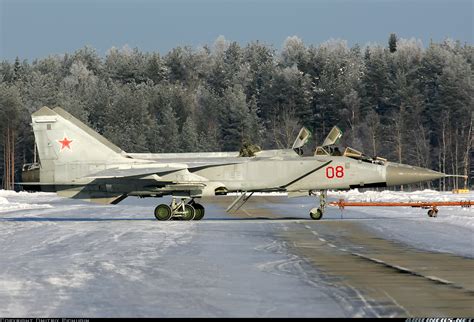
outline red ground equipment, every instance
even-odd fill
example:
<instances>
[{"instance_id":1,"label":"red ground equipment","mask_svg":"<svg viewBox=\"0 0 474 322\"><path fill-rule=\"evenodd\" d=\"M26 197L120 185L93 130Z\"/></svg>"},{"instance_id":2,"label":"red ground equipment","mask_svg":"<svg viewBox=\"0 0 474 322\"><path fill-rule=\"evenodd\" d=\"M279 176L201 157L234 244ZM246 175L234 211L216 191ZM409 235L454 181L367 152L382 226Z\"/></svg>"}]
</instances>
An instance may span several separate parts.
<instances>
[{"instance_id":1,"label":"red ground equipment","mask_svg":"<svg viewBox=\"0 0 474 322\"><path fill-rule=\"evenodd\" d=\"M428 212L428 216L432 217L436 217L438 212L438 207L443 206L453 206L470 207L474 205L474 201L451 201L447 202L439 201L429 202L431 201L405 202L357 202L345 201L343 198L338 201L334 202L329 202L329 205L334 206L338 206L340 210L346 207L358 206L365 207L417 207L425 209L429 209Z\"/></svg>"}]
</instances>

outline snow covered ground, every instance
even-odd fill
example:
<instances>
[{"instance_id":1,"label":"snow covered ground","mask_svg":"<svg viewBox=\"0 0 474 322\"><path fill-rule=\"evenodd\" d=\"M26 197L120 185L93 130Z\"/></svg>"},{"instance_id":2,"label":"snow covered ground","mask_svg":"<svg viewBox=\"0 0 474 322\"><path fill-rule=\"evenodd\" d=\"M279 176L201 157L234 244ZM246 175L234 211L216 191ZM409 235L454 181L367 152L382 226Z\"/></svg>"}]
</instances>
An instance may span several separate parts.
<instances>
[{"instance_id":1,"label":"snow covered ground","mask_svg":"<svg viewBox=\"0 0 474 322\"><path fill-rule=\"evenodd\" d=\"M19 193L12 191L0 190L0 213L8 211L26 209L30 209L53 208L50 204L44 203L50 198L56 198L56 194L44 193L38 193L32 194L24 192L19 192ZM35 204L33 200L39 200L40 197L42 204Z\"/></svg>"},{"instance_id":2,"label":"snow covered ground","mask_svg":"<svg viewBox=\"0 0 474 322\"><path fill-rule=\"evenodd\" d=\"M348 207L343 211L345 218L373 218L374 220L362 221L368 228L378 233L381 237L395 240L424 250L444 252L474 258L474 207L467 208L458 206L454 207L448 206L439 207L438 217L432 218L427 215L427 209L407 207ZM350 201L369 201L392 202L427 201L474 201L474 191L464 194L454 194L450 192L440 192L429 190L406 192L383 191L379 192L373 191L360 192L356 189L346 192L331 192L328 196L334 200L343 199Z\"/></svg>"},{"instance_id":3,"label":"snow covered ground","mask_svg":"<svg viewBox=\"0 0 474 322\"><path fill-rule=\"evenodd\" d=\"M200 222L157 222L152 214L157 202L167 202L163 200L128 198L119 205L97 205L81 201L62 198L50 193L18 193L0 190L0 316L49 316L120 317L142 316L179 317L212 316L226 317L279 316L307 317L316 316L347 316L347 312L330 296L324 287L308 283L298 277L301 261L284 251L284 245L274 237L276 227L282 230L290 230L295 220L308 220L308 209L315 207L316 199L311 197L289 199L276 196L274 201L258 205L290 219L286 221L252 220L240 220L225 213L220 205L206 204L206 218ZM474 258L474 208L441 207L437 218L429 218L423 208L347 208L341 213L337 207L330 207L322 220L356 220L383 238L392 239L420 249L452 253L461 256ZM474 200L474 193L459 195L426 190L412 193L394 192L331 192L328 198L366 201L451 200ZM298 273L286 274L279 271L268 274L272 267L283 267Z\"/></svg>"},{"instance_id":4,"label":"snow covered ground","mask_svg":"<svg viewBox=\"0 0 474 322\"><path fill-rule=\"evenodd\" d=\"M268 273L269 264L289 261L287 254L273 251L279 245L270 237L271 225L253 222L225 220L221 209L211 205L206 206L206 220L199 222L184 222L180 221L156 222L152 211L158 200L129 198L123 204L106 206L58 197L54 194L18 194L2 191L0 195L6 200L0 213L0 316L90 317L229 317L276 316L345 316L346 312L321 288L316 288L290 275ZM312 302L316 298L320 305L314 306ZM17 205L13 211L11 205Z\"/></svg>"},{"instance_id":5,"label":"snow covered ground","mask_svg":"<svg viewBox=\"0 0 474 322\"><path fill-rule=\"evenodd\" d=\"M459 194L454 194L451 192L440 192L432 190L427 190L410 192L394 191L370 191L360 192L356 189L345 192L330 192L329 196L336 199L343 199L347 201L382 202L408 202L431 201L474 201L474 192ZM464 227L469 227L474 229L474 207L468 208L456 206L452 207L443 207L439 207L439 217L431 221L433 222L456 225ZM389 216L404 216L411 218L413 214L425 215L428 211L420 208L402 207L396 207L389 211L384 211L384 215ZM358 208L356 210L365 209L361 211L368 212L374 211L368 208ZM391 208L383 207L387 210Z\"/></svg>"},{"instance_id":6,"label":"snow covered ground","mask_svg":"<svg viewBox=\"0 0 474 322\"><path fill-rule=\"evenodd\" d=\"M457 207L439 207L438 217L434 218L428 217L427 209L407 207L347 207L342 211L334 206L328 206L323 220L355 220L383 238L397 241L424 250L446 252L474 258L474 207L467 208ZM450 192L440 192L428 190L410 192L388 191L369 191L361 192L356 189L348 191L328 191L328 201L337 201L341 199L348 201L379 201L383 202L394 201L459 201L474 200L474 191L464 194L454 194ZM281 197L281 202L262 205L260 207L271 208L275 212L282 215L290 213L303 218L308 218L308 210L318 205L317 198L311 197L291 198Z\"/></svg>"}]
</instances>

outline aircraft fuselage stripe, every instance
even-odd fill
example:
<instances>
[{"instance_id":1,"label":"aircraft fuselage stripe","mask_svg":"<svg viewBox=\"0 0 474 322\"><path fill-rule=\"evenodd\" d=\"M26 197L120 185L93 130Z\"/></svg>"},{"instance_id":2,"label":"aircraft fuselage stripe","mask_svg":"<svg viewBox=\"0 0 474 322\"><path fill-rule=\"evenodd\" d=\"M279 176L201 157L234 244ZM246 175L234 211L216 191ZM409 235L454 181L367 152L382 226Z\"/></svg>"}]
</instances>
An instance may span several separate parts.
<instances>
[{"instance_id":1,"label":"aircraft fuselage stripe","mask_svg":"<svg viewBox=\"0 0 474 322\"><path fill-rule=\"evenodd\" d=\"M285 185L279 187L281 188L285 188L294 183L317 171L326 166L332 162L332 160L330 160L322 165L310 171L303 175L288 183Z\"/></svg>"}]
</instances>

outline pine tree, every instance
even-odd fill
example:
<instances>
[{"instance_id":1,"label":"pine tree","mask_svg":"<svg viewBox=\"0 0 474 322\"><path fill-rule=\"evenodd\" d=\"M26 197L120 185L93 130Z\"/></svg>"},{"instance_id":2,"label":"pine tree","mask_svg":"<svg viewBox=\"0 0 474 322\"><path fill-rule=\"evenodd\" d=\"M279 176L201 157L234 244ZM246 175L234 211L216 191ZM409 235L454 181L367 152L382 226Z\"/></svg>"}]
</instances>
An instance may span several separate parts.
<instances>
[{"instance_id":1,"label":"pine tree","mask_svg":"<svg viewBox=\"0 0 474 322\"><path fill-rule=\"evenodd\" d=\"M383 118L387 113L387 106L385 100L386 89L389 83L389 68L386 50L380 47L374 47L370 48L368 47L365 54L364 65L364 71L362 79L363 93L363 104L366 106L376 110L379 115Z\"/></svg>"},{"instance_id":2,"label":"pine tree","mask_svg":"<svg viewBox=\"0 0 474 322\"><path fill-rule=\"evenodd\" d=\"M239 150L240 147L246 134L245 129L246 131L245 123L247 118L248 110L246 103L246 99L242 89L239 85L228 89L224 93L220 115L221 136L222 142L222 147L224 151L234 151Z\"/></svg>"},{"instance_id":3,"label":"pine tree","mask_svg":"<svg viewBox=\"0 0 474 322\"><path fill-rule=\"evenodd\" d=\"M119 146L125 151L130 152L150 152L149 146L147 139L146 132L142 130L150 126L150 118L147 109L147 96L144 90L134 84L128 84L126 85L118 85L114 90L114 95L112 98L112 103L107 107L106 120L106 125L104 135L114 143Z\"/></svg>"},{"instance_id":4,"label":"pine tree","mask_svg":"<svg viewBox=\"0 0 474 322\"><path fill-rule=\"evenodd\" d=\"M18 56L17 56L14 63L13 74L13 80L15 81L20 79L21 77L22 71L22 67Z\"/></svg>"},{"instance_id":5,"label":"pine tree","mask_svg":"<svg viewBox=\"0 0 474 322\"><path fill-rule=\"evenodd\" d=\"M245 119L245 128L244 135L243 139L249 143L256 145L261 146L262 142L262 135L264 131L264 126L259 116L258 117L259 112L255 96L253 96L248 103L248 110L247 115Z\"/></svg>"},{"instance_id":6,"label":"pine tree","mask_svg":"<svg viewBox=\"0 0 474 322\"><path fill-rule=\"evenodd\" d=\"M159 124L159 136L158 140L161 144L160 148L160 152L180 152L181 150L180 144L182 141L179 136L178 120L174 111L171 105L167 103L163 108L160 113L158 120Z\"/></svg>"},{"instance_id":7,"label":"pine tree","mask_svg":"<svg viewBox=\"0 0 474 322\"><path fill-rule=\"evenodd\" d=\"M168 71L164 63L159 54L160 53L153 53L149 58L148 56L146 70L145 74L147 78L152 80L155 84L157 84L168 78L167 77Z\"/></svg>"},{"instance_id":8,"label":"pine tree","mask_svg":"<svg viewBox=\"0 0 474 322\"><path fill-rule=\"evenodd\" d=\"M0 84L0 129L1 139L3 143L3 156L0 156L3 160L3 188L7 190L13 190L14 188L16 168L18 167L15 162L15 153L18 148L16 144L18 134L17 130L21 107L20 94L15 85L9 86L5 84Z\"/></svg>"},{"instance_id":9,"label":"pine tree","mask_svg":"<svg viewBox=\"0 0 474 322\"><path fill-rule=\"evenodd\" d=\"M188 117L183 125L180 138L181 140L181 148L183 152L195 152L199 150L199 137L194 119L190 115Z\"/></svg>"},{"instance_id":10,"label":"pine tree","mask_svg":"<svg viewBox=\"0 0 474 322\"><path fill-rule=\"evenodd\" d=\"M397 37L395 33L391 33L389 37L389 42L388 40L389 45L389 49L390 53L394 53L397 49Z\"/></svg>"}]
</instances>

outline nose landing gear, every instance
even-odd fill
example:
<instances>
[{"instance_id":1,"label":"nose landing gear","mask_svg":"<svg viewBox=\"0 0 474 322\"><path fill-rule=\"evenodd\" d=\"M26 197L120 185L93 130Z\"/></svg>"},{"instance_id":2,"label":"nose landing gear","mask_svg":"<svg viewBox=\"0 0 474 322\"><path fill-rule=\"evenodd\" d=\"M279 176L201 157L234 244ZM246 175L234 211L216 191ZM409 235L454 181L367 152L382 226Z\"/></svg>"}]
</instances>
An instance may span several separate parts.
<instances>
[{"instance_id":1,"label":"nose landing gear","mask_svg":"<svg viewBox=\"0 0 474 322\"><path fill-rule=\"evenodd\" d=\"M327 191L325 190L321 190L319 196L319 208L317 207L311 209L310 212L310 217L314 220L320 220L323 216L325 209L326 203ZM313 191L312 193L311 191L311 195L314 195Z\"/></svg>"},{"instance_id":2,"label":"nose landing gear","mask_svg":"<svg viewBox=\"0 0 474 322\"><path fill-rule=\"evenodd\" d=\"M197 203L192 198L188 203L186 198L182 198L180 201L176 201L176 198L173 198L170 205L162 204L158 205L155 209L154 213L156 220L163 221L177 219L188 221L193 220L201 220L204 216L205 210L203 206Z\"/></svg>"}]
</instances>

